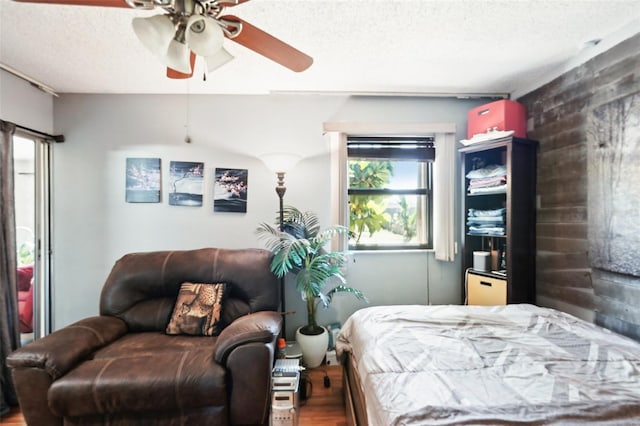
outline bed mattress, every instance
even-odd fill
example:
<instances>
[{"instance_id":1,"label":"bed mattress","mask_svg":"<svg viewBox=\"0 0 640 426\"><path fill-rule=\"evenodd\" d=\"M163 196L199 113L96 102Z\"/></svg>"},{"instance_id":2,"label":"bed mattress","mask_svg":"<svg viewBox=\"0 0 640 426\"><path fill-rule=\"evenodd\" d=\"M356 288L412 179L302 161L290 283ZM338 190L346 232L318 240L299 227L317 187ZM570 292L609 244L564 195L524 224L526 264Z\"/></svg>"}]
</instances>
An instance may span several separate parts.
<instances>
[{"instance_id":1,"label":"bed mattress","mask_svg":"<svg viewBox=\"0 0 640 426\"><path fill-rule=\"evenodd\" d=\"M349 351L360 380L369 425L466 425L561 424L640 425L640 343L558 311L525 304L492 307L448 305L438 306L379 306L359 310L346 321L336 342L338 356Z\"/></svg>"}]
</instances>

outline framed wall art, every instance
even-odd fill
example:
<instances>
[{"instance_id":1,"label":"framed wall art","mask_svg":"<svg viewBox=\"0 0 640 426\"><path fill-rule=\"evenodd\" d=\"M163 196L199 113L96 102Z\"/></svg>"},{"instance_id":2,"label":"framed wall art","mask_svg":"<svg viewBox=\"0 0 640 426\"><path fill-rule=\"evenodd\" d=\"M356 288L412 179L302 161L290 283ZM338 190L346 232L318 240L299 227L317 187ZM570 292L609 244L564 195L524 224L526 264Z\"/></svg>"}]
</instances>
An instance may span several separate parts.
<instances>
[{"instance_id":1,"label":"framed wall art","mask_svg":"<svg viewBox=\"0 0 640 426\"><path fill-rule=\"evenodd\" d=\"M129 203L159 203L161 198L161 162L160 158L126 158L126 179L125 200Z\"/></svg>"},{"instance_id":2,"label":"framed wall art","mask_svg":"<svg viewBox=\"0 0 640 426\"><path fill-rule=\"evenodd\" d=\"M171 161L170 164L169 190L169 204L177 206L187 206L198 207L203 205L203 177L204 163L200 162L193 162Z\"/></svg>"},{"instance_id":3,"label":"framed wall art","mask_svg":"<svg viewBox=\"0 0 640 426\"><path fill-rule=\"evenodd\" d=\"M597 107L593 111L590 118L588 158L589 247L591 266L607 271L640 277L640 256L637 249L640 243L640 217L638 213L640 194L640 187L637 182L640 177L640 92Z\"/></svg>"},{"instance_id":4,"label":"framed wall art","mask_svg":"<svg viewBox=\"0 0 640 426\"><path fill-rule=\"evenodd\" d=\"M215 168L215 174L214 197L214 212L225 212L246 213L247 209L248 169Z\"/></svg>"}]
</instances>

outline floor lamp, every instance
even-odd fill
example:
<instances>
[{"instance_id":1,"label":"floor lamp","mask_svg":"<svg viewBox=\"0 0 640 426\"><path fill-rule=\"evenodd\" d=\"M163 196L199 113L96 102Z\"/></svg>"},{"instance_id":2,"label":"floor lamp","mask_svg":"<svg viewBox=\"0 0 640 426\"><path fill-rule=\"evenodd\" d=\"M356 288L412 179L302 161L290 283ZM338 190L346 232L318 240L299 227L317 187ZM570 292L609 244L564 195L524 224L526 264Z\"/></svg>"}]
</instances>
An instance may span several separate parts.
<instances>
[{"instance_id":1,"label":"floor lamp","mask_svg":"<svg viewBox=\"0 0 640 426\"><path fill-rule=\"evenodd\" d=\"M262 155L262 160L267 166L271 170L276 173L277 179L277 183L275 190L279 199L279 230L283 232L284 212L284 197L287 188L284 183L285 173L293 167L301 158L293 154L281 153ZM280 278L280 306L282 314L282 329L281 336L286 339L286 315L285 292L285 277Z\"/></svg>"}]
</instances>

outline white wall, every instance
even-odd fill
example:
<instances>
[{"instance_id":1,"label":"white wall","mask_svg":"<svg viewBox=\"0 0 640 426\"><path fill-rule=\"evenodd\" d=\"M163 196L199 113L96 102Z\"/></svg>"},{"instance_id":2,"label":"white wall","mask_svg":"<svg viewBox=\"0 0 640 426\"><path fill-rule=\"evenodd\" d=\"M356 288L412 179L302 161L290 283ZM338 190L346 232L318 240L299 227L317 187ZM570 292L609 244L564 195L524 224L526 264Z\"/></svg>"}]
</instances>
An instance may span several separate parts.
<instances>
[{"instance_id":1,"label":"white wall","mask_svg":"<svg viewBox=\"0 0 640 426\"><path fill-rule=\"evenodd\" d=\"M28 83L3 70L0 70L0 119L12 122L16 124L46 133L52 133L53 129L53 96L41 91Z\"/></svg>"},{"instance_id":2,"label":"white wall","mask_svg":"<svg viewBox=\"0 0 640 426\"><path fill-rule=\"evenodd\" d=\"M51 133L53 129L53 96L37 89L28 83L3 70L0 70L0 119L7 121L45 133ZM34 228L35 209L34 190L34 173L33 154L28 159L22 158L17 159L14 164L15 173L16 225L19 229L17 240L18 247L23 241L34 238L28 233L20 230L25 227L33 232Z\"/></svg>"},{"instance_id":3,"label":"white wall","mask_svg":"<svg viewBox=\"0 0 640 426\"><path fill-rule=\"evenodd\" d=\"M54 330L84 317L97 314L100 290L114 262L127 252L166 249L187 249L207 246L237 248L261 246L254 232L260 222L275 222L278 205L275 189L276 178L259 159L260 154L285 151L296 153L304 158L286 177L285 204L317 212L327 226L331 216L329 177L331 156L322 134L322 123L343 121L426 122L454 122L460 139L466 135L466 111L487 100L474 100L283 95L274 96L150 95L71 95L56 98L54 106L55 131L65 135L66 142L54 146L54 296ZM356 253L349 264L348 283L363 290L374 304L405 303L460 303L460 264L436 262L431 252L405 253ZM162 158L163 195L161 204L125 204L125 158L137 156ZM170 160L205 162L204 206L200 208L168 206L166 195ZM246 214L212 212L212 192L214 167L248 168L248 210ZM320 314L321 323L343 321L363 304L347 296L335 299L330 309ZM288 336L305 321L304 306L290 284L287 291L287 308L299 311L287 322ZM183 142L186 132L192 137L191 145Z\"/></svg>"}]
</instances>

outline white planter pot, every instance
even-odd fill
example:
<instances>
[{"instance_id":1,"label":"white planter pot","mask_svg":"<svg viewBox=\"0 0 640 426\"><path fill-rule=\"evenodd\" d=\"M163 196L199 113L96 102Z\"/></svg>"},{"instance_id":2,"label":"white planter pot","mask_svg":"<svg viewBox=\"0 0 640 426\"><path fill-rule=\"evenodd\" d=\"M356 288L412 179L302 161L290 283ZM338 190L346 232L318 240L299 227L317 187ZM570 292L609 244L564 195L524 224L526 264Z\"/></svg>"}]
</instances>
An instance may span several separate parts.
<instances>
[{"instance_id":1,"label":"white planter pot","mask_svg":"<svg viewBox=\"0 0 640 426\"><path fill-rule=\"evenodd\" d=\"M327 349L328 349L329 335L328 331L323 326L323 333L318 335L308 335L300 333L300 327L296 332L296 340L301 349L303 362L304 366L308 368L314 368L320 366L326 354Z\"/></svg>"}]
</instances>

